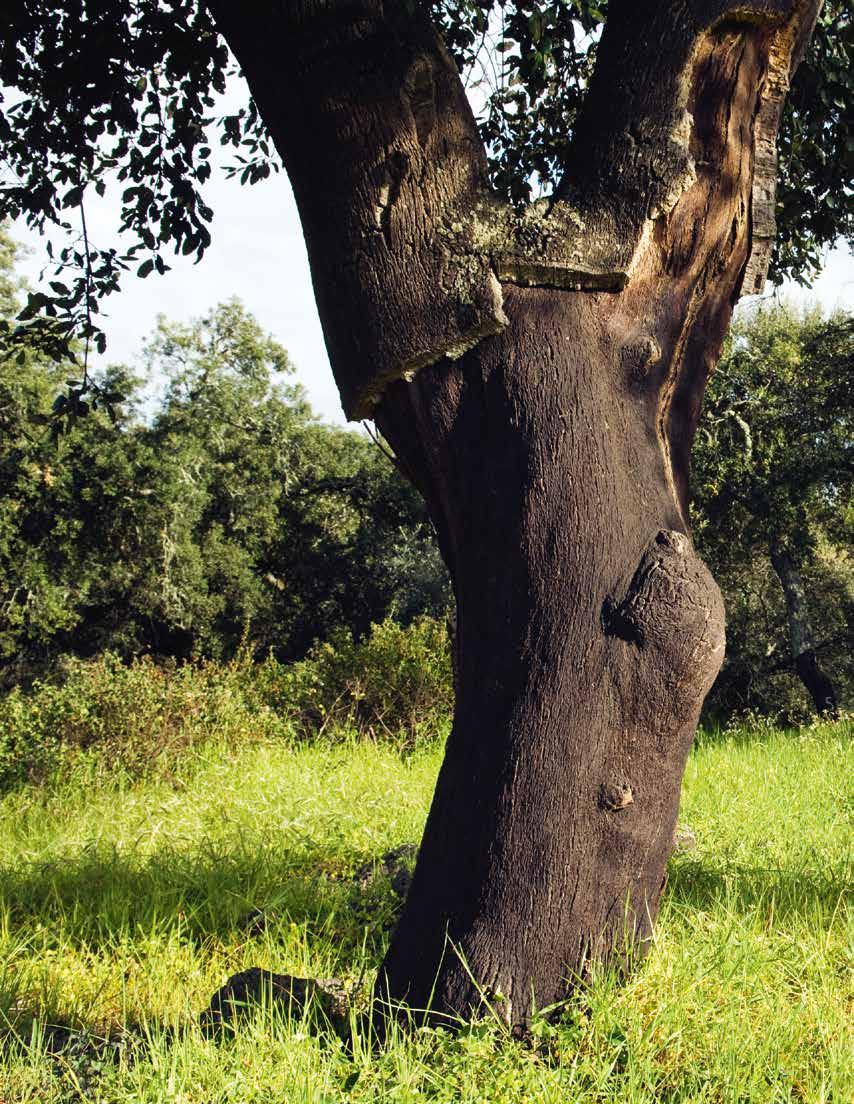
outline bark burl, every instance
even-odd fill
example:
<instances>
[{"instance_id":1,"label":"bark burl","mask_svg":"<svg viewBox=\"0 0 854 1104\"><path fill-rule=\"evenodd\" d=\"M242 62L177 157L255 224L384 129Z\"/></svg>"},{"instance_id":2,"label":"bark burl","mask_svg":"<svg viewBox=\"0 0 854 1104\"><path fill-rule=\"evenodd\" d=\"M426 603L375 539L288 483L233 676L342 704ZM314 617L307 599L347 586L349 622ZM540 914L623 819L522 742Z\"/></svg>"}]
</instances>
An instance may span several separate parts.
<instances>
[{"instance_id":1,"label":"bark burl","mask_svg":"<svg viewBox=\"0 0 854 1104\"><path fill-rule=\"evenodd\" d=\"M687 521L688 458L704 389L740 292L761 289L773 236L775 138L784 94L818 12L814 0L611 0L595 72L556 196L518 212L490 195L481 143L455 67L430 24L406 5L380 0L294 0L236 5L210 0L210 9L241 64L294 184L330 357L349 416L374 418L428 503L458 598L456 716L406 906L378 980L378 993L442 1014L471 1015L485 995L512 1025L563 996L591 959L642 950L655 919L676 820L682 774L702 703L723 659L724 619L719 591L692 548Z\"/></svg>"}]
</instances>

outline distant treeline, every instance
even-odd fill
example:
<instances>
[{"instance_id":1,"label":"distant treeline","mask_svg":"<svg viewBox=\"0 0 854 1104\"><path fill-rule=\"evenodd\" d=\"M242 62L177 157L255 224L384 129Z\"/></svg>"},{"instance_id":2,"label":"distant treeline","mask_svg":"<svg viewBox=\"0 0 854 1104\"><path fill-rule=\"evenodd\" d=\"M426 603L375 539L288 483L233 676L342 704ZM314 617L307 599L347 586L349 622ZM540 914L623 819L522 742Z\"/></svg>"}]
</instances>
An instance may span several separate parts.
<instances>
[{"instance_id":1,"label":"distant treeline","mask_svg":"<svg viewBox=\"0 0 854 1104\"><path fill-rule=\"evenodd\" d=\"M229 659L242 643L285 660L302 656L313 642L346 627L358 638L389 615L406 624L420 613L444 614L451 597L422 500L366 435L318 423L299 387L285 382L291 369L285 351L267 336L240 304L232 301L187 327L161 322L144 352L151 377L163 384L159 398L143 407L143 384L123 368L112 368L72 407L66 396L76 389L80 370L30 357L0 363L0 665L6 685L44 670L64 653L87 657L108 649L124 657L145 654Z\"/></svg>"},{"instance_id":2,"label":"distant treeline","mask_svg":"<svg viewBox=\"0 0 854 1104\"><path fill-rule=\"evenodd\" d=\"M52 670L62 655L230 659L239 651L298 660L319 640L366 637L371 625L390 618L404 626L425 613L444 623L453 598L424 506L379 441L317 421L299 387L287 381L291 368L286 351L264 332L239 302L231 301L188 326L162 320L142 351L147 380L118 365L89 381L78 366L55 363L33 348L0 358L0 685L10 687ZM708 706L718 716L748 709L793 715L818 702L806 674L818 672L843 704L851 686L852 561L846 549L852 525L850 428L851 318L799 317L780 308L762 311L736 328L711 386L695 452L695 538L726 596L729 626L728 659ZM16 314L11 250L6 243L0 315L8 320Z\"/></svg>"},{"instance_id":3,"label":"distant treeline","mask_svg":"<svg viewBox=\"0 0 854 1104\"><path fill-rule=\"evenodd\" d=\"M854 678L854 561L851 556L854 515L852 492L854 380L854 317L840 313L824 320L819 313L763 304L734 325L721 361L712 374L694 446L692 523L695 542L722 589L727 606L727 658L705 708L721 716L750 709L787 718L851 707Z\"/></svg>"}]
</instances>

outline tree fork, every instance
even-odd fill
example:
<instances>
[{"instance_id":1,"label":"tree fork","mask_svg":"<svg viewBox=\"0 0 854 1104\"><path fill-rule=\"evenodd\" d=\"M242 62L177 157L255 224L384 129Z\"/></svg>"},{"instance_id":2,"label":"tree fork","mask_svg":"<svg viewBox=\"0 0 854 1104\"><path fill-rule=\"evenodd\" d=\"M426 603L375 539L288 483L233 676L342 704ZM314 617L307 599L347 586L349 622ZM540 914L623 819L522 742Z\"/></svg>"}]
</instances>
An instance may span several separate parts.
<instances>
[{"instance_id":1,"label":"tree fork","mask_svg":"<svg viewBox=\"0 0 854 1104\"><path fill-rule=\"evenodd\" d=\"M655 920L678 809L681 778L701 705L723 657L723 613L718 589L692 550L686 518L689 452L705 386L745 278L751 291L764 277L773 213L774 138L785 88L816 18L816 0L662 3L612 0L594 76L555 200L518 214L491 197L473 119L450 60L429 23L381 0L309 0L231 7L213 0L208 4L238 58L288 169L299 207L331 361L348 415L374 417L428 503L454 583L458 609L456 714L408 900L378 980L378 993L439 1014L469 1015L486 995L510 1024L526 1023L534 1009L560 999L591 960L644 948Z\"/></svg>"}]
</instances>

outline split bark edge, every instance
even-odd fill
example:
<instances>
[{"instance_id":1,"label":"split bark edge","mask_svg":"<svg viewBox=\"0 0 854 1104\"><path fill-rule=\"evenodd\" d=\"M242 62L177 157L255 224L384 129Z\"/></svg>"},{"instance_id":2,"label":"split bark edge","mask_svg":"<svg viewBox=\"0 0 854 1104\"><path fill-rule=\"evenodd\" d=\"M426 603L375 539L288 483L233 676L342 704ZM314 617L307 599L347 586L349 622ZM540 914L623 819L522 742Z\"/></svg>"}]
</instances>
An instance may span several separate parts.
<instances>
[{"instance_id":1,"label":"split bark edge","mask_svg":"<svg viewBox=\"0 0 854 1104\"><path fill-rule=\"evenodd\" d=\"M696 0L688 5L611 3L595 73L569 154L566 177L554 196L518 211L492 193L487 180L485 153L453 61L427 18L404 14L376 0L361 0L342 15L341 4L294 0L275 6L256 3L238 13L222 0L207 3L240 62L293 182L306 237L321 320L344 410L351 421L370 417L389 384L444 358L455 360L507 326L501 283L582 291L622 291L632 278L634 266L657 221L666 217L697 176L690 150L693 120L687 108L693 62L704 37L723 23L773 27L767 75L759 92L754 131L755 168L751 200L751 248L740 290L749 295L763 288L775 235L776 137L790 76L801 57L821 5L814 0ZM342 143L362 145L358 172L346 181L348 196L330 187L329 176L347 160L335 152ZM342 132L337 98L349 91L365 114L358 136ZM667 43L657 68L643 65L650 42ZM337 84L329 76L333 63L341 75Z\"/></svg>"}]
</instances>

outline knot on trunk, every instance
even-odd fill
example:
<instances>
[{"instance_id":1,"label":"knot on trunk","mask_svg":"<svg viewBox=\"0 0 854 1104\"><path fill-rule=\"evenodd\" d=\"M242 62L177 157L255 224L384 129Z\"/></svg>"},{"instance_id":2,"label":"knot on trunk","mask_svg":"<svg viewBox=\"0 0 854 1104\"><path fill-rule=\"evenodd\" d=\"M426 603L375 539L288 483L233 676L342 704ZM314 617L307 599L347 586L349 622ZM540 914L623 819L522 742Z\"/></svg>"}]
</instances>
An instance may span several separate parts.
<instances>
[{"instance_id":1,"label":"knot on trunk","mask_svg":"<svg viewBox=\"0 0 854 1104\"><path fill-rule=\"evenodd\" d=\"M620 353L621 366L626 383L630 386L642 384L649 374L652 368L662 358L662 350L656 338L651 334L647 334L625 344Z\"/></svg>"},{"instance_id":2,"label":"knot on trunk","mask_svg":"<svg viewBox=\"0 0 854 1104\"><path fill-rule=\"evenodd\" d=\"M621 685L631 671L633 680L640 676L646 701L658 704L662 710L673 708L680 717L697 710L716 676L723 658L725 637L723 602L718 588L707 568L696 555L687 536L672 530L661 530L644 552L624 598L618 602L607 598L603 610L603 626L607 635L623 642L611 667Z\"/></svg>"},{"instance_id":3,"label":"knot on trunk","mask_svg":"<svg viewBox=\"0 0 854 1104\"><path fill-rule=\"evenodd\" d=\"M617 812L631 806L634 802L634 796L632 788L627 781L614 781L601 784L599 791L599 807L608 812Z\"/></svg>"}]
</instances>

